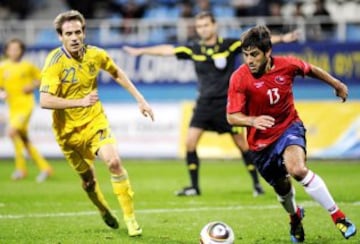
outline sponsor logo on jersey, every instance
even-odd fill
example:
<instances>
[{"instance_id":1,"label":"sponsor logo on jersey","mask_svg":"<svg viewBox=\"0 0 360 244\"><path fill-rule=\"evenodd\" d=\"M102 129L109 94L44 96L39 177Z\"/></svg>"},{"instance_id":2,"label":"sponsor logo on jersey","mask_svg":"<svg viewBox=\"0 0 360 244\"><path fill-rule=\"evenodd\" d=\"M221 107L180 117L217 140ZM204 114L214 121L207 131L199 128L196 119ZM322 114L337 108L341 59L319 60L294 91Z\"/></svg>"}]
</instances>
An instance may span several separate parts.
<instances>
[{"instance_id":1,"label":"sponsor logo on jersey","mask_svg":"<svg viewBox=\"0 0 360 244\"><path fill-rule=\"evenodd\" d=\"M261 88L263 86L265 82L263 81L259 81L261 82L255 82L254 84L256 88Z\"/></svg>"}]
</instances>

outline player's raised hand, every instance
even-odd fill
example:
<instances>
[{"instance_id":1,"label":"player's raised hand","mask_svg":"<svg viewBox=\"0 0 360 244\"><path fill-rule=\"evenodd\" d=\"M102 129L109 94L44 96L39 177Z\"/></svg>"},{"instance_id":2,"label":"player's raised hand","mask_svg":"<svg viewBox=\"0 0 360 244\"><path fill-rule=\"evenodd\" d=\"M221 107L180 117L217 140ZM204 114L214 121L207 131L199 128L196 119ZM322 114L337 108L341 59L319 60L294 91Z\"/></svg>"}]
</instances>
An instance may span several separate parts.
<instances>
[{"instance_id":1,"label":"player's raised hand","mask_svg":"<svg viewBox=\"0 0 360 244\"><path fill-rule=\"evenodd\" d=\"M275 123L275 119L273 117L266 115L262 115L254 118L252 122L252 126L256 128L257 129L262 130L266 130L267 128L271 128Z\"/></svg>"},{"instance_id":2,"label":"player's raised hand","mask_svg":"<svg viewBox=\"0 0 360 244\"><path fill-rule=\"evenodd\" d=\"M82 99L81 98L81 103L82 107L88 107L94 105L99 99L97 90L95 90L93 91Z\"/></svg>"},{"instance_id":3,"label":"player's raised hand","mask_svg":"<svg viewBox=\"0 0 360 244\"><path fill-rule=\"evenodd\" d=\"M145 117L150 117L151 120L154 121L154 115L152 110L150 106L146 101L141 101L143 102L139 102L138 105L141 112Z\"/></svg>"},{"instance_id":4,"label":"player's raised hand","mask_svg":"<svg viewBox=\"0 0 360 244\"><path fill-rule=\"evenodd\" d=\"M341 98L343 103L344 102L345 102L348 96L348 88L344 83L340 82L341 83L338 83L335 89L335 92L336 96Z\"/></svg>"},{"instance_id":5,"label":"player's raised hand","mask_svg":"<svg viewBox=\"0 0 360 244\"><path fill-rule=\"evenodd\" d=\"M134 56L139 56L143 54L142 51L142 49L140 48L134 48L129 46L125 46L124 45L123 50L130 54Z\"/></svg>"}]
</instances>

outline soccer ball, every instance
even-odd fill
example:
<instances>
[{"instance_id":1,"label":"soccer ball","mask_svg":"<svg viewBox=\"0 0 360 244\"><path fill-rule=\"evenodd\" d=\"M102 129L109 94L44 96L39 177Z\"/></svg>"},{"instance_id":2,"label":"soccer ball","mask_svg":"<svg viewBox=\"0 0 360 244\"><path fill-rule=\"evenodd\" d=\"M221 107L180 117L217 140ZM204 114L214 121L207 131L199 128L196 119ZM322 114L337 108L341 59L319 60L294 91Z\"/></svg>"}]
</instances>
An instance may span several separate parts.
<instances>
[{"instance_id":1,"label":"soccer ball","mask_svg":"<svg viewBox=\"0 0 360 244\"><path fill-rule=\"evenodd\" d=\"M234 233L230 226L229 226L223 222L219 221L215 221L209 223L204 226L200 233L200 244L233 244L234 242L235 236L234 238Z\"/></svg>"}]
</instances>

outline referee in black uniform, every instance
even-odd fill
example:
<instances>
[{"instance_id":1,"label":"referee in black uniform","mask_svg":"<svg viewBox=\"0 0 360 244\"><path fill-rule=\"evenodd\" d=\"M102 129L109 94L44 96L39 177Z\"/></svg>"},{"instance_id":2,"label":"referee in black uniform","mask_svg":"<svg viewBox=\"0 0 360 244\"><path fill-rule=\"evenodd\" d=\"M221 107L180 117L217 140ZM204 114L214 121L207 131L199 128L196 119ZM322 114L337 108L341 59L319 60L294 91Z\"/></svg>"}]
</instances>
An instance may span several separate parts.
<instances>
[{"instance_id":1,"label":"referee in black uniform","mask_svg":"<svg viewBox=\"0 0 360 244\"><path fill-rule=\"evenodd\" d=\"M226 119L226 113L227 93L230 76L236 68L236 62L241 50L241 43L239 39L218 37L216 20L211 12L201 12L195 18L195 29L201 40L185 46L161 45L150 47L136 48L125 46L124 50L133 55L155 55L166 56L175 55L179 59L188 59L193 60L198 80L199 95L197 99L187 136L186 145L186 157L187 165L191 181L191 185L176 192L177 196L196 196L201 194L199 184L199 160L196 150L199 141L204 131L215 131L219 133L230 133L235 144L242 153L243 160L252 179L253 183L253 192L254 196L265 193L264 192L259 182L256 169L248 156L248 145L245 136L241 133L241 129L229 125ZM272 42L290 42L296 40L296 34L293 32L283 35L272 36Z\"/></svg>"}]
</instances>

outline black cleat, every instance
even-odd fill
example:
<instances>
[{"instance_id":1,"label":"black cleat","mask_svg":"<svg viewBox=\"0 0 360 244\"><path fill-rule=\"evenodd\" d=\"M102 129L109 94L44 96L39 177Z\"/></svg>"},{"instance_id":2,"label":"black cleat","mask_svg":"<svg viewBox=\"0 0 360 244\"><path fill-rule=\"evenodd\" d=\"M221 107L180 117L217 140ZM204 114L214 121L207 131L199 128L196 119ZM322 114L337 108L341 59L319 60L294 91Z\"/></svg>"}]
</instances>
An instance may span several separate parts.
<instances>
[{"instance_id":1,"label":"black cleat","mask_svg":"<svg viewBox=\"0 0 360 244\"><path fill-rule=\"evenodd\" d=\"M253 195L255 197L256 197L260 195L264 195L265 193L265 192L260 184L256 184L255 186L254 184Z\"/></svg>"},{"instance_id":2,"label":"black cleat","mask_svg":"<svg viewBox=\"0 0 360 244\"><path fill-rule=\"evenodd\" d=\"M102 215L102 218L106 225L114 229L118 229L119 228L119 224L117 219L108 211L106 211L105 214Z\"/></svg>"},{"instance_id":3,"label":"black cleat","mask_svg":"<svg viewBox=\"0 0 360 244\"><path fill-rule=\"evenodd\" d=\"M297 212L295 215L290 217L291 218L290 227L290 235L292 243L295 243L304 242L305 238L304 228L303 227L302 222L301 222L304 217L304 209L300 207L298 207Z\"/></svg>"},{"instance_id":4,"label":"black cleat","mask_svg":"<svg viewBox=\"0 0 360 244\"><path fill-rule=\"evenodd\" d=\"M345 218L341 218L336 220L336 226L344 237L346 239L350 238L350 237L355 235L356 233L356 227L349 219Z\"/></svg>"}]
</instances>

